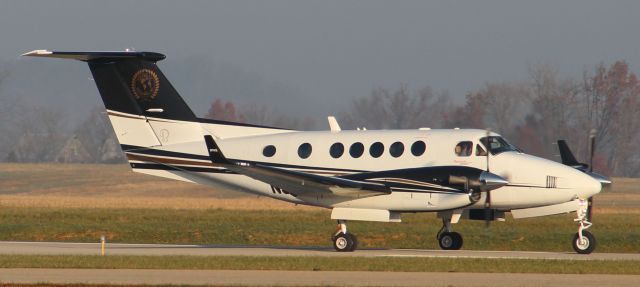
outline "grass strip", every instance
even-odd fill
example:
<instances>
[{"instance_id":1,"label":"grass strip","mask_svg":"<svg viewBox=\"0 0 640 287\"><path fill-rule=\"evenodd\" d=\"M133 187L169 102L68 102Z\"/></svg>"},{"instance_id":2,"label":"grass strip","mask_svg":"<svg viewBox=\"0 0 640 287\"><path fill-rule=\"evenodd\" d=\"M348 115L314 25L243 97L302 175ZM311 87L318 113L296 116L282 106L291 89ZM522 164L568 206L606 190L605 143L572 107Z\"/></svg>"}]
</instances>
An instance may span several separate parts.
<instances>
[{"instance_id":1,"label":"grass strip","mask_svg":"<svg viewBox=\"0 0 640 287\"><path fill-rule=\"evenodd\" d=\"M121 256L37 255L1 255L0 260L0 268L81 268L104 269L179 269L202 270L283 270L306 271L381 271L404 272L471 272L494 273L537 273L560 274L640 274L640 262L634 261L604 261L596 260L590 261L506 259L444 258L369 258L343 257L337 258L315 257L263 257L241 256Z\"/></svg>"},{"instance_id":2,"label":"grass strip","mask_svg":"<svg viewBox=\"0 0 640 287\"><path fill-rule=\"evenodd\" d=\"M98 242L103 234L110 243L145 243L298 246L331 246L330 235L335 231L335 221L330 219L330 210L306 211L248 211L226 210L115 209L59 208L22 208L1 206L0 211L0 240L19 241ZM569 214L505 222L494 222L488 230L483 221L462 221L454 226L455 230L463 235L466 250L502 250L572 252L571 241L578 228L573 221L574 215ZM385 248L440 249L435 236L442 225L441 220L431 214L403 214L402 223L361 222L357 221L349 222L349 230L358 236L360 248ZM598 214L596 223L590 230L598 239L598 252L637 252L640 241L640 216L631 216L623 214Z\"/></svg>"}]
</instances>

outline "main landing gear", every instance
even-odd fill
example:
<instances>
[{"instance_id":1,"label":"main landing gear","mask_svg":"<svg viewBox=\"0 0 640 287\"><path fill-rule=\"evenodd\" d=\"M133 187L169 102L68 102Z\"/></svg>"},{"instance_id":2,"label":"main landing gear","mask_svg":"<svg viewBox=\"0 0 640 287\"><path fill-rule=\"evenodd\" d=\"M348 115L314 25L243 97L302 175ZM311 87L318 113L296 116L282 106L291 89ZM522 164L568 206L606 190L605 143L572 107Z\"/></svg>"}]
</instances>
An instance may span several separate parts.
<instances>
[{"instance_id":1,"label":"main landing gear","mask_svg":"<svg viewBox=\"0 0 640 287\"><path fill-rule=\"evenodd\" d=\"M357 249L358 242L356 236L351 233L347 233L346 221L342 220L338 220L338 223L336 231L332 237L333 245L336 251L341 252L352 252Z\"/></svg>"},{"instance_id":2,"label":"main landing gear","mask_svg":"<svg viewBox=\"0 0 640 287\"><path fill-rule=\"evenodd\" d=\"M592 224L589 220L588 215L588 204L587 200L581 200L579 206L578 210L576 211L577 217L574 221L579 223L578 232L574 236L572 243L573 248L577 253L582 254L590 254L595 250L596 246L596 241L595 236L585 230L592 226Z\"/></svg>"},{"instance_id":3,"label":"main landing gear","mask_svg":"<svg viewBox=\"0 0 640 287\"><path fill-rule=\"evenodd\" d=\"M443 226L437 234L437 238L440 248L444 250L459 250L463 244L463 240L462 236L458 233L452 231L451 220L450 218L443 218Z\"/></svg>"}]
</instances>

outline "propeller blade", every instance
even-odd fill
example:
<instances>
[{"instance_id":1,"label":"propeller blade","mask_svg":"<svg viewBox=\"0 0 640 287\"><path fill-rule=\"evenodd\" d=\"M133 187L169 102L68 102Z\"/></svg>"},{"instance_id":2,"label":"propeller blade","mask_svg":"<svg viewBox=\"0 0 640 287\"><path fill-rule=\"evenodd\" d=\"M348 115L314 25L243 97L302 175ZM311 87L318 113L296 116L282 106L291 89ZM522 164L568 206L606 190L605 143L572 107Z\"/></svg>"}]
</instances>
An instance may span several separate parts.
<instances>
[{"instance_id":1,"label":"propeller blade","mask_svg":"<svg viewBox=\"0 0 640 287\"><path fill-rule=\"evenodd\" d=\"M589 168L589 172L593 172L593 160L595 152L595 146L596 130L594 129L593 128L590 132L590 137L589 135L590 143L589 147L590 157Z\"/></svg>"},{"instance_id":2,"label":"propeller blade","mask_svg":"<svg viewBox=\"0 0 640 287\"><path fill-rule=\"evenodd\" d=\"M488 230L490 226L491 218L491 189L487 189L486 192L485 205L484 203L485 228ZM488 146L484 147L487 149L486 154L486 170L487 174L491 174L490 171L490 158L489 154L490 146L489 148L490 142L489 138L490 134L490 129L486 127L486 138L487 138L486 142Z\"/></svg>"},{"instance_id":3,"label":"propeller blade","mask_svg":"<svg viewBox=\"0 0 640 287\"><path fill-rule=\"evenodd\" d=\"M484 213L485 219L485 227L487 230L490 226L491 220L492 220L491 215L491 191L489 190L485 191L487 192L486 196Z\"/></svg>"},{"instance_id":4,"label":"propeller blade","mask_svg":"<svg viewBox=\"0 0 640 287\"><path fill-rule=\"evenodd\" d=\"M593 213L592 209L593 207L594 201L593 197L591 197L588 199L587 216L586 214L587 221L592 222L592 217Z\"/></svg>"},{"instance_id":5,"label":"propeller blade","mask_svg":"<svg viewBox=\"0 0 640 287\"><path fill-rule=\"evenodd\" d=\"M490 172L489 157L489 151L490 147L488 146L484 147L487 149L486 152L486 171L489 172ZM486 136L487 140L486 141L487 145L490 145L489 137L490 135L490 129L488 128L486 128Z\"/></svg>"}]
</instances>

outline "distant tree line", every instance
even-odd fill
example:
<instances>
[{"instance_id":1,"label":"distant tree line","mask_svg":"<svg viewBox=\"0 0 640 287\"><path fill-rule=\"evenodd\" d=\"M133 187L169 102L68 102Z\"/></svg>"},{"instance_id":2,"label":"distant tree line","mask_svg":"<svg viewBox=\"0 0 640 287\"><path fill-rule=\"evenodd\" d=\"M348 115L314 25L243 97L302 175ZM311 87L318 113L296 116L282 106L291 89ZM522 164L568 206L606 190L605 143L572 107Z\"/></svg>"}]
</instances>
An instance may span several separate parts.
<instances>
[{"instance_id":1,"label":"distant tree line","mask_svg":"<svg viewBox=\"0 0 640 287\"><path fill-rule=\"evenodd\" d=\"M640 156L634 151L640 137L640 83L626 62L620 60L609 66L600 64L590 71L584 71L582 79L564 78L550 65L530 66L528 79L517 81L487 83L480 89L469 92L462 103L454 103L447 92L435 92L429 86L412 91L402 84L394 90L376 88L367 96L354 99L349 107L338 112L338 120L344 129L366 128L371 129L411 129L423 127L440 128L471 128L488 129L501 134L527 153L558 160L556 140L566 139L579 159L585 161L588 157L588 139L591 129L596 131L596 144L595 169L609 175L633 177L640 177ZM65 115L58 111L22 100L19 95L0 98L0 150L0 160L14 162L62 162L105 163L124 162L119 145L102 107L96 107L87 118L70 129L65 127ZM324 129L326 123L307 118L300 118L281 114L264 105L252 104L237 105L232 102L214 99L205 118L241 122L301 130ZM0 72L0 89L7 74Z\"/></svg>"},{"instance_id":2,"label":"distant tree line","mask_svg":"<svg viewBox=\"0 0 640 287\"><path fill-rule=\"evenodd\" d=\"M30 163L41 162L76 163L119 163L124 162L124 156L102 106L94 108L88 117L70 130L65 123L65 115L57 110L33 104L28 104L15 97L11 102L11 112L0 112L0 119L3 123L0 128L3 135L0 147L0 154L4 155L3 161L10 162ZM0 101L0 106L6 107L7 99Z\"/></svg>"}]
</instances>

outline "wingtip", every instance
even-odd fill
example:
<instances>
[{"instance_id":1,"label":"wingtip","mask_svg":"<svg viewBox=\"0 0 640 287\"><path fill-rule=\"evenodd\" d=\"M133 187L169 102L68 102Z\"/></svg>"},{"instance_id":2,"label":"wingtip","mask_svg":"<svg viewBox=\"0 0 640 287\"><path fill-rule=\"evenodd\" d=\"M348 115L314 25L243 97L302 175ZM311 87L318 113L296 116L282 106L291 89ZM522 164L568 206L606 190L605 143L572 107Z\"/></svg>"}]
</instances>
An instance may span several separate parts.
<instances>
[{"instance_id":1,"label":"wingtip","mask_svg":"<svg viewBox=\"0 0 640 287\"><path fill-rule=\"evenodd\" d=\"M52 54L52 52L47 50L34 50L29 52L28 52L21 55L22 56L37 56L48 55Z\"/></svg>"}]
</instances>

